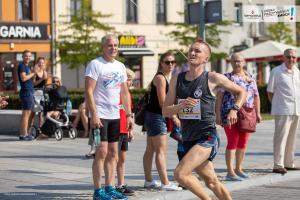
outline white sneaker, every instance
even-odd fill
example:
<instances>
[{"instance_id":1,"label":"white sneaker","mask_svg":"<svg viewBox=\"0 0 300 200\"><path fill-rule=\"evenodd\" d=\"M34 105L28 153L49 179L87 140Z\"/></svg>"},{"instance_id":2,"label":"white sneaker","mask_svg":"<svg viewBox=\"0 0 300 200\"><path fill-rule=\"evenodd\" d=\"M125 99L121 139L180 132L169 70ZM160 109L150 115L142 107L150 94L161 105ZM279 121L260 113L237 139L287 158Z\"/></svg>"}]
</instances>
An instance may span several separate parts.
<instances>
[{"instance_id":1,"label":"white sneaker","mask_svg":"<svg viewBox=\"0 0 300 200\"><path fill-rule=\"evenodd\" d=\"M162 190L171 191L181 191L182 189L182 187L180 187L171 182L170 181L168 185L164 185L162 184L161 188Z\"/></svg>"},{"instance_id":2,"label":"white sneaker","mask_svg":"<svg viewBox=\"0 0 300 200\"><path fill-rule=\"evenodd\" d=\"M151 180L153 181L145 181L144 184L144 188L159 188L161 185L161 183L155 180Z\"/></svg>"}]
</instances>

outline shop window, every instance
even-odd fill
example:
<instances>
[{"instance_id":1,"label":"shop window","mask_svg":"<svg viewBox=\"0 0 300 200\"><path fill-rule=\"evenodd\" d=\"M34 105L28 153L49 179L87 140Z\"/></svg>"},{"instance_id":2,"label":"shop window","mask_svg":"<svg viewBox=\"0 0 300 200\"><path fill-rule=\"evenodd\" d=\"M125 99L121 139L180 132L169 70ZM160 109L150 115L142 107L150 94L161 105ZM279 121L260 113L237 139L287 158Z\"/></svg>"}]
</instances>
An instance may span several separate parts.
<instances>
[{"instance_id":1,"label":"shop window","mask_svg":"<svg viewBox=\"0 0 300 200\"><path fill-rule=\"evenodd\" d=\"M126 0L126 23L137 23L137 0Z\"/></svg>"},{"instance_id":2,"label":"shop window","mask_svg":"<svg viewBox=\"0 0 300 200\"><path fill-rule=\"evenodd\" d=\"M157 24L162 24L166 23L166 0L156 0L156 18Z\"/></svg>"},{"instance_id":3,"label":"shop window","mask_svg":"<svg viewBox=\"0 0 300 200\"><path fill-rule=\"evenodd\" d=\"M234 18L233 20L240 25L242 25L242 18L241 20L242 16L242 3L234 3L234 7L233 9L234 13L232 14L234 14Z\"/></svg>"},{"instance_id":4,"label":"shop window","mask_svg":"<svg viewBox=\"0 0 300 200\"><path fill-rule=\"evenodd\" d=\"M78 16L76 17L80 16L81 4L82 0L70 0L70 13L72 17L74 16Z\"/></svg>"},{"instance_id":5,"label":"shop window","mask_svg":"<svg viewBox=\"0 0 300 200\"><path fill-rule=\"evenodd\" d=\"M18 19L21 20L32 20L32 0L18 0Z\"/></svg>"}]
</instances>

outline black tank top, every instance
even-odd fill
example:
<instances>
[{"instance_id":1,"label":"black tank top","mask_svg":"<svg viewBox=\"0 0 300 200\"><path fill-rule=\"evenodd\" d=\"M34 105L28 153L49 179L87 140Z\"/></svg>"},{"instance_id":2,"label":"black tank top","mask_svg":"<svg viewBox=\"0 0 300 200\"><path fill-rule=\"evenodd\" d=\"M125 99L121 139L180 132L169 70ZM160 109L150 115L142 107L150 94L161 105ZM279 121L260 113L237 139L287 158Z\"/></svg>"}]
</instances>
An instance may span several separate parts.
<instances>
[{"instance_id":1,"label":"black tank top","mask_svg":"<svg viewBox=\"0 0 300 200\"><path fill-rule=\"evenodd\" d=\"M46 84L46 80L43 80L43 81L39 83L39 84L34 86L35 89L43 89L44 85ZM35 76L35 81L39 81L41 79L43 79L38 76Z\"/></svg>"},{"instance_id":2,"label":"black tank top","mask_svg":"<svg viewBox=\"0 0 300 200\"><path fill-rule=\"evenodd\" d=\"M150 95L149 102L146 108L147 111L155 113L162 114L162 108L160 106L157 94L156 86L153 84L153 80L151 83ZM167 93L169 88L169 84L166 78L162 72L158 72L155 76L161 74L159 75L163 75L166 81L166 90L165 92Z\"/></svg>"},{"instance_id":3,"label":"black tank top","mask_svg":"<svg viewBox=\"0 0 300 200\"><path fill-rule=\"evenodd\" d=\"M204 71L199 77L192 81L189 81L185 79L186 72L180 73L178 76L176 90L176 99L185 99L189 97L196 99L200 99L201 119L181 119L183 138L184 141L193 141L201 138L205 135L211 134L211 130L216 128L215 123L215 97L211 93L208 86L208 72Z\"/></svg>"}]
</instances>

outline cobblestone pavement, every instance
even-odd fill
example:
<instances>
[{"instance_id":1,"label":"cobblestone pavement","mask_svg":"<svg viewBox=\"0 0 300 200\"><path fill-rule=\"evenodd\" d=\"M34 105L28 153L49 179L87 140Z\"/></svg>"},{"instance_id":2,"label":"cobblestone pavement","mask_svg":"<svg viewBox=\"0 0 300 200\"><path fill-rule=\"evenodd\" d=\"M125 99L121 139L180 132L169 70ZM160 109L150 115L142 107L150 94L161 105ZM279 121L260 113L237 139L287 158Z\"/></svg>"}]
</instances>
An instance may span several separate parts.
<instances>
[{"instance_id":1,"label":"cobblestone pavement","mask_svg":"<svg viewBox=\"0 0 300 200\"><path fill-rule=\"evenodd\" d=\"M91 166L92 160L88 160L84 158L84 154L90 149L87 143L87 139L80 138L73 140L66 138L58 142L53 139L42 141L22 142L17 140L16 136L0 135L0 199L10 200L55 199L72 199L76 200L85 199L91 199L93 188L91 174ZM263 185L266 179L270 180L275 175L271 173L273 156L272 153L272 141L274 125L273 121L266 121L257 126L257 133L253 134L250 139L244 166L246 172L250 173L252 177L249 181L243 181L240 183L232 183L223 181L226 171L224 156L226 141L224 132L221 128L218 131L221 137L221 146L218 154L214 161L215 168L218 176L231 191L242 190L259 185ZM128 154L126 166L126 183L137 191L137 195L129 199L134 200L163 200L192 199L196 197L188 191L178 192L164 192L156 190L146 190L142 187L144 179L142 159L145 148L146 140L145 135L140 134L139 127L135 127L135 140L130 144ZM170 180L174 180L173 172L178 162L176 154L176 144L173 139L169 139L167 157L168 173ZM296 160L300 160L300 137L298 134L298 139L296 155ZM153 166L153 176L157 181L158 177L156 169ZM284 178L291 178L298 174L288 173ZM277 175L275 181L280 181L281 176Z\"/></svg>"},{"instance_id":2,"label":"cobblestone pavement","mask_svg":"<svg viewBox=\"0 0 300 200\"><path fill-rule=\"evenodd\" d=\"M299 200L300 198L300 179L295 179L295 180L276 183L277 184L267 185L262 185L264 186L250 188L245 190L241 190L232 192L232 196L234 200Z\"/></svg>"}]
</instances>

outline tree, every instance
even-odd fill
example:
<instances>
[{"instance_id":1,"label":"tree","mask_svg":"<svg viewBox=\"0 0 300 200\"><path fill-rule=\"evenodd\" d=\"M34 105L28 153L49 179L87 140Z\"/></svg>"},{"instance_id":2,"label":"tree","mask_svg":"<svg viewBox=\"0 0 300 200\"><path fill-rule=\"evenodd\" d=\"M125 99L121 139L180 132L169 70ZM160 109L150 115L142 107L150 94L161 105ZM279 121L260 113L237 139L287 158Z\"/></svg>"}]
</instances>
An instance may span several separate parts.
<instances>
[{"instance_id":1,"label":"tree","mask_svg":"<svg viewBox=\"0 0 300 200\"><path fill-rule=\"evenodd\" d=\"M186 48L184 49L174 50L179 52L175 55L177 55L178 63L181 64L186 63L186 56L188 47L194 40L197 37L198 27L197 25L191 25L184 23L170 23L167 25L171 25L175 26L175 29L169 33L168 34L170 37L174 39L174 41L177 41L179 45L180 45ZM217 47L220 45L221 41L220 34L223 33L229 33L229 31L223 30L220 28L222 27L230 25L232 23L229 21L222 21L220 22L206 25L206 29L205 34L206 38L206 42L213 47ZM223 52L219 53L212 53L211 57L211 61L216 61L227 57L227 54ZM178 13L181 15L184 13Z\"/></svg>"},{"instance_id":2,"label":"tree","mask_svg":"<svg viewBox=\"0 0 300 200\"><path fill-rule=\"evenodd\" d=\"M77 69L83 65L86 67L89 61L97 57L101 51L101 43L98 37L94 34L98 31L105 32L109 32L114 31L114 28L106 24L100 22L101 18L106 18L111 16L109 15L105 15L98 12L92 11L91 6L91 0L82 0L81 8L75 15L71 16L68 15L60 16L68 20L62 21L62 30L58 30L64 34L60 34L56 43L56 46L59 51L60 60L57 62L68 64L71 69Z\"/></svg>"},{"instance_id":3,"label":"tree","mask_svg":"<svg viewBox=\"0 0 300 200\"><path fill-rule=\"evenodd\" d=\"M277 22L279 23L272 24L268 26L268 29L269 35L271 38L271 39L276 41L279 42L287 44L294 45L295 43L293 40L292 32L293 34L293 32L290 26L285 24L282 22Z\"/></svg>"}]
</instances>

